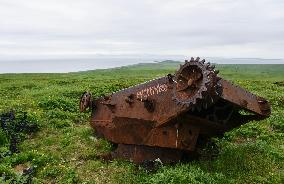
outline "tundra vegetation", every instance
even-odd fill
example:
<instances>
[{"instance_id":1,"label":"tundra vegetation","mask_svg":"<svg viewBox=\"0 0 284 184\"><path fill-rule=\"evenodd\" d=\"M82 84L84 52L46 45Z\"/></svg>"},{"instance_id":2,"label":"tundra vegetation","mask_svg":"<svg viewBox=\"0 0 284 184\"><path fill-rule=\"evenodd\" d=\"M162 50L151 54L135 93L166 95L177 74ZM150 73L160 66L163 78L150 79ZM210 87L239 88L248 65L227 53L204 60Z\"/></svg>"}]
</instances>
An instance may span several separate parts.
<instances>
[{"instance_id":1,"label":"tundra vegetation","mask_svg":"<svg viewBox=\"0 0 284 184\"><path fill-rule=\"evenodd\" d=\"M91 91L94 97L102 96L136 84L174 72L179 62L165 62L150 64L142 64L112 69L60 74L0 74L0 114L6 114L13 110L16 119L7 121L10 128L9 134L1 123L0 134L0 181L4 183L29 183L32 179L33 183L163 183L284 183L284 65L216 65L223 77L258 95L265 97L272 103L272 115L267 119L260 121L253 121L229 132L220 138L213 138L212 143L205 146L202 150L199 158L189 162L172 165L162 165L155 171L148 171L127 161L117 160L107 162L99 159L97 155L111 151L112 146L107 140L95 138L95 133L89 126L89 112L80 113L78 109L79 99L83 91ZM16 128L20 125L29 127L24 131L20 131ZM17 150L11 150L11 144L15 145Z\"/></svg>"}]
</instances>

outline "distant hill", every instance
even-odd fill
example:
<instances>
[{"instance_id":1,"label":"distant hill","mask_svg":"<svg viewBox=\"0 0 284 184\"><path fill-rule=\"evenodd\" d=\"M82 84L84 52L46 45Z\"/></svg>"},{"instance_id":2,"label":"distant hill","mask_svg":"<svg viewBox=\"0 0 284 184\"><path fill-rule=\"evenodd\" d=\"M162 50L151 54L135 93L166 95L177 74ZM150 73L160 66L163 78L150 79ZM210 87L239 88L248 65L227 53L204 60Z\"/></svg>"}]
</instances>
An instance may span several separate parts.
<instances>
[{"instance_id":1,"label":"distant hill","mask_svg":"<svg viewBox=\"0 0 284 184\"><path fill-rule=\"evenodd\" d=\"M254 80L284 80L284 64L216 64L212 63L211 65L215 65L217 70L220 70L220 75L228 79L233 80L241 79ZM119 67L111 69L104 69L103 71L107 71L111 72L118 71L116 72L126 71L130 72L132 71L136 72L141 71L148 71L150 72L159 70L170 73L174 73L179 67L179 65L184 63L184 62L169 60L164 61L151 63L142 63L126 66ZM86 72L93 72L98 70L92 70Z\"/></svg>"}]
</instances>

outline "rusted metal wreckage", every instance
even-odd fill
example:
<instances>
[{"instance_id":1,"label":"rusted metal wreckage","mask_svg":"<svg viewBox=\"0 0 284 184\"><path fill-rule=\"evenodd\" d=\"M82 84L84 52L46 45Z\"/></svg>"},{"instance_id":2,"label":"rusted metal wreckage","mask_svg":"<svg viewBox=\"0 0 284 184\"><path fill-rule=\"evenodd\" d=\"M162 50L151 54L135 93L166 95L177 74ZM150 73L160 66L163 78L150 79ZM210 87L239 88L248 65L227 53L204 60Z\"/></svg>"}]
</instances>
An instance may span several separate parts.
<instances>
[{"instance_id":1,"label":"rusted metal wreckage","mask_svg":"<svg viewBox=\"0 0 284 184\"><path fill-rule=\"evenodd\" d=\"M167 76L156 79L116 92L111 95L92 99L91 93L86 92L82 95L80 103L80 111L85 111L87 107L92 110L91 121L91 126L95 129L98 136L103 137L117 145L116 150L109 154L110 159L118 158L131 160L136 163L140 163L145 161L159 159L164 163L175 162L181 159L182 155L193 152L201 140L205 140L211 137L220 135L251 120L259 120L270 116L270 106L267 100L249 92L238 86L217 76L218 72L215 67L198 58L189 60L184 62L174 75L168 74ZM242 113L246 111L251 113Z\"/></svg>"}]
</instances>

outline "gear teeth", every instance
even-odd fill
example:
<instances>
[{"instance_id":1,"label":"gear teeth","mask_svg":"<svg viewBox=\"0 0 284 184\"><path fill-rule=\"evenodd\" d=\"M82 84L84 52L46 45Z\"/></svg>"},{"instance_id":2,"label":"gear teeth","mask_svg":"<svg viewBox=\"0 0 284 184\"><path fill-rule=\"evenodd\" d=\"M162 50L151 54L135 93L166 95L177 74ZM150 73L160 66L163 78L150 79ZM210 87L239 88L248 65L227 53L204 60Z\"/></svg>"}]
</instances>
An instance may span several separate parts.
<instances>
[{"instance_id":1,"label":"gear teeth","mask_svg":"<svg viewBox=\"0 0 284 184\"><path fill-rule=\"evenodd\" d=\"M187 99L182 98L180 100L176 93L178 93L181 91L177 91L176 87L173 95L173 101L178 105L184 107L190 108L191 111L203 111L201 110L206 109L209 107L215 102L215 98L212 98L211 95L212 90L215 90L216 94L212 94L214 96L220 96L218 94L220 90L216 84L218 85L218 78L217 76L218 70L215 70L215 65L211 66L211 62L205 62L205 58L201 60L199 57L193 58L192 56L190 60L185 60L185 64L181 65L180 64L180 69L176 72L175 77L178 77L185 68L190 67L192 72L194 73L195 67L198 67L201 71L203 76L202 80L202 84L198 86L198 89L194 92L194 96L191 97ZM209 95L208 91L211 91Z\"/></svg>"}]
</instances>

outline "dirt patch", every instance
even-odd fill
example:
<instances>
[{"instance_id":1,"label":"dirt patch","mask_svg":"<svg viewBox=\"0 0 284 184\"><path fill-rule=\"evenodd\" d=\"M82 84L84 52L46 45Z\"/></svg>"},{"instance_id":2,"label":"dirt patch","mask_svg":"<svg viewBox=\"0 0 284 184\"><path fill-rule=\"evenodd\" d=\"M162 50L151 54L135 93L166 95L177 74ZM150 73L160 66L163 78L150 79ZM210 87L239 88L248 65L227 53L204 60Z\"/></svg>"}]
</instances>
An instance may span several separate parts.
<instances>
[{"instance_id":1,"label":"dirt patch","mask_svg":"<svg viewBox=\"0 0 284 184\"><path fill-rule=\"evenodd\" d=\"M25 169L26 170L28 168L27 164L18 164L20 165L16 165L14 168L15 172L16 172L22 175Z\"/></svg>"}]
</instances>

